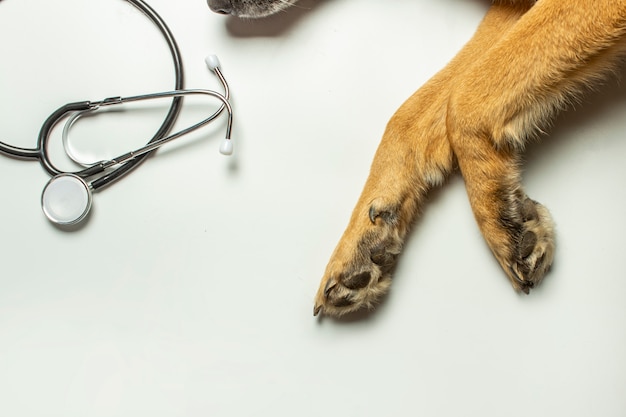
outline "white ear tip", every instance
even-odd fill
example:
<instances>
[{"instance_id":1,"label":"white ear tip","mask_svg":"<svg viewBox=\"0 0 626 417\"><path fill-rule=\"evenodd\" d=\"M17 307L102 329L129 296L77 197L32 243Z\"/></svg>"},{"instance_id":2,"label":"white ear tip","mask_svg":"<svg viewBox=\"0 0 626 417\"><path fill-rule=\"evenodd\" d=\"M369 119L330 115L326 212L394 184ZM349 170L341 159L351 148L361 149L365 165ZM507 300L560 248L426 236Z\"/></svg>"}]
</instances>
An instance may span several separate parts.
<instances>
[{"instance_id":1,"label":"white ear tip","mask_svg":"<svg viewBox=\"0 0 626 417\"><path fill-rule=\"evenodd\" d=\"M224 155L232 155L233 151L233 145L231 140L229 139L224 139L221 144L220 147L220 153Z\"/></svg>"},{"instance_id":2,"label":"white ear tip","mask_svg":"<svg viewBox=\"0 0 626 417\"><path fill-rule=\"evenodd\" d=\"M208 68L214 71L215 69L220 67L220 63L218 57L215 55L210 55L205 58L206 65L207 63Z\"/></svg>"}]
</instances>

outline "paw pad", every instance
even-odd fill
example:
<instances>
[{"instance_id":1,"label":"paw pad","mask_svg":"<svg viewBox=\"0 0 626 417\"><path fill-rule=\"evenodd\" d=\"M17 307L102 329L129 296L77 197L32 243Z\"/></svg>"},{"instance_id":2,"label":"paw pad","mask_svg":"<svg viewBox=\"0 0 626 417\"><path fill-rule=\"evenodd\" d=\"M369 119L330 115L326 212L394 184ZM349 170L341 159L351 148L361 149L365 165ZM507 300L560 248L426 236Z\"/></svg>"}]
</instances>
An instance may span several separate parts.
<instances>
[{"instance_id":1,"label":"paw pad","mask_svg":"<svg viewBox=\"0 0 626 417\"><path fill-rule=\"evenodd\" d=\"M537 242L537 236L534 232L530 231L526 231L523 235L519 247L519 254L522 259L528 258L533 252Z\"/></svg>"},{"instance_id":2,"label":"paw pad","mask_svg":"<svg viewBox=\"0 0 626 417\"><path fill-rule=\"evenodd\" d=\"M510 275L518 289L526 293L541 281L551 265L554 252L554 237L553 224L548 210L540 204L526 197L519 206L519 215L521 220L519 224L519 236L516 240L516 248L513 252L509 265Z\"/></svg>"},{"instance_id":3,"label":"paw pad","mask_svg":"<svg viewBox=\"0 0 626 417\"><path fill-rule=\"evenodd\" d=\"M349 276L348 277L342 276L340 280L344 286L350 289L360 289L366 287L370 283L371 277L371 272L361 272L361 273Z\"/></svg>"}]
</instances>

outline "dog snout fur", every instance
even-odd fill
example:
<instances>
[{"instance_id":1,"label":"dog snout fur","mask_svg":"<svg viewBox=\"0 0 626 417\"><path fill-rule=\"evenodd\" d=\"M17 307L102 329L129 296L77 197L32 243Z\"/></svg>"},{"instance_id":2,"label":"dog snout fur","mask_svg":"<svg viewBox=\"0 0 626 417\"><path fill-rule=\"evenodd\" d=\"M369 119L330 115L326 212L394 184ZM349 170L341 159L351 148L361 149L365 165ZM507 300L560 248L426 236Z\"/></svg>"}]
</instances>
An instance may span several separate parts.
<instances>
[{"instance_id":1,"label":"dog snout fur","mask_svg":"<svg viewBox=\"0 0 626 417\"><path fill-rule=\"evenodd\" d=\"M232 4L230 0L207 0L208 5L210 9L214 12L227 15L233 13Z\"/></svg>"},{"instance_id":2,"label":"dog snout fur","mask_svg":"<svg viewBox=\"0 0 626 417\"><path fill-rule=\"evenodd\" d=\"M286 9L299 0L207 0L210 9L217 13L234 16L246 19L252 19L270 16Z\"/></svg>"}]
</instances>

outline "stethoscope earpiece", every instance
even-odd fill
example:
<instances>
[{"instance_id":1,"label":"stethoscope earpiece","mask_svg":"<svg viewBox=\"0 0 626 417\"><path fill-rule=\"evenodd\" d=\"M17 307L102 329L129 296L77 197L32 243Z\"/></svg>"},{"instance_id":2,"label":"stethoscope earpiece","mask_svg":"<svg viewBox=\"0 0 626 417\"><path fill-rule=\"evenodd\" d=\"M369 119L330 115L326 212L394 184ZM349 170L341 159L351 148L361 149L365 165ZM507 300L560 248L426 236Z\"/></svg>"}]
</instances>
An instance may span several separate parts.
<instances>
[{"instance_id":1,"label":"stethoscope earpiece","mask_svg":"<svg viewBox=\"0 0 626 417\"><path fill-rule=\"evenodd\" d=\"M232 155L233 151L233 144L231 140L227 138L223 139L219 150L221 154L226 155Z\"/></svg>"},{"instance_id":2,"label":"stethoscope earpiece","mask_svg":"<svg viewBox=\"0 0 626 417\"><path fill-rule=\"evenodd\" d=\"M211 71L215 71L215 70L220 68L220 62L217 56L212 54L213 55L209 55L205 58L205 62L207 66Z\"/></svg>"},{"instance_id":3,"label":"stethoscope earpiece","mask_svg":"<svg viewBox=\"0 0 626 417\"><path fill-rule=\"evenodd\" d=\"M44 214L50 221L58 225L67 226L77 224L85 218L91 209L92 201L92 194L89 185L81 178L76 175L67 173L57 175L50 179L44 188L41 199L41 203Z\"/></svg>"}]
</instances>

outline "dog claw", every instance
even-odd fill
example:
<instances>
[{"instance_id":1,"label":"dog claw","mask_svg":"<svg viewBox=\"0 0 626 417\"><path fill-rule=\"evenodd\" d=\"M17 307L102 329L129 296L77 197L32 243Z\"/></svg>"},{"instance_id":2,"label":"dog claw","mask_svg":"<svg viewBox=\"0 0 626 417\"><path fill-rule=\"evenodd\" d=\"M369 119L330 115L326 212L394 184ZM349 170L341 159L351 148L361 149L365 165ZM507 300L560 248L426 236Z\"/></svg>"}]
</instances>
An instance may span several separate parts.
<instances>
[{"instance_id":1,"label":"dog claw","mask_svg":"<svg viewBox=\"0 0 626 417\"><path fill-rule=\"evenodd\" d=\"M335 281L334 283L334 280L328 280L328 281L326 284L324 291L324 297L328 298L331 292L336 286L337 285Z\"/></svg>"},{"instance_id":2,"label":"dog claw","mask_svg":"<svg viewBox=\"0 0 626 417\"><path fill-rule=\"evenodd\" d=\"M369 218L372 224L375 224L376 220L376 219L378 216L378 214L374 206L371 206L369 210Z\"/></svg>"},{"instance_id":3,"label":"dog claw","mask_svg":"<svg viewBox=\"0 0 626 417\"><path fill-rule=\"evenodd\" d=\"M380 218L384 223L388 225L392 225L396 223L398 219L397 215L396 210L388 209L377 209L373 204L369 210L368 216L371 223L375 225L378 218Z\"/></svg>"},{"instance_id":4,"label":"dog claw","mask_svg":"<svg viewBox=\"0 0 626 417\"><path fill-rule=\"evenodd\" d=\"M533 282L528 282L522 279L517 272L513 267L509 267L509 270L512 277L516 282L519 286L521 291L525 293L525 294L529 294L530 290L533 286Z\"/></svg>"},{"instance_id":5,"label":"dog claw","mask_svg":"<svg viewBox=\"0 0 626 417\"><path fill-rule=\"evenodd\" d=\"M530 281L526 281L522 279L514 268L510 267L509 266L509 270L512 277L519 286L521 291L528 295L530 291L534 286L534 282Z\"/></svg>"},{"instance_id":6,"label":"dog claw","mask_svg":"<svg viewBox=\"0 0 626 417\"><path fill-rule=\"evenodd\" d=\"M520 278L518 274L513 267L509 267L509 270L513 278L520 286L524 287L528 284L525 281Z\"/></svg>"},{"instance_id":7,"label":"dog claw","mask_svg":"<svg viewBox=\"0 0 626 417\"><path fill-rule=\"evenodd\" d=\"M322 305L315 305L313 312L313 316L317 316L321 311L322 313Z\"/></svg>"},{"instance_id":8,"label":"dog claw","mask_svg":"<svg viewBox=\"0 0 626 417\"><path fill-rule=\"evenodd\" d=\"M521 195L516 197L518 201L513 203L513 208L507 218L510 218L509 234L510 240L504 256L499 260L516 290L527 294L540 283L552 263L554 251L554 240L553 223L549 213L545 207L530 198Z\"/></svg>"}]
</instances>

